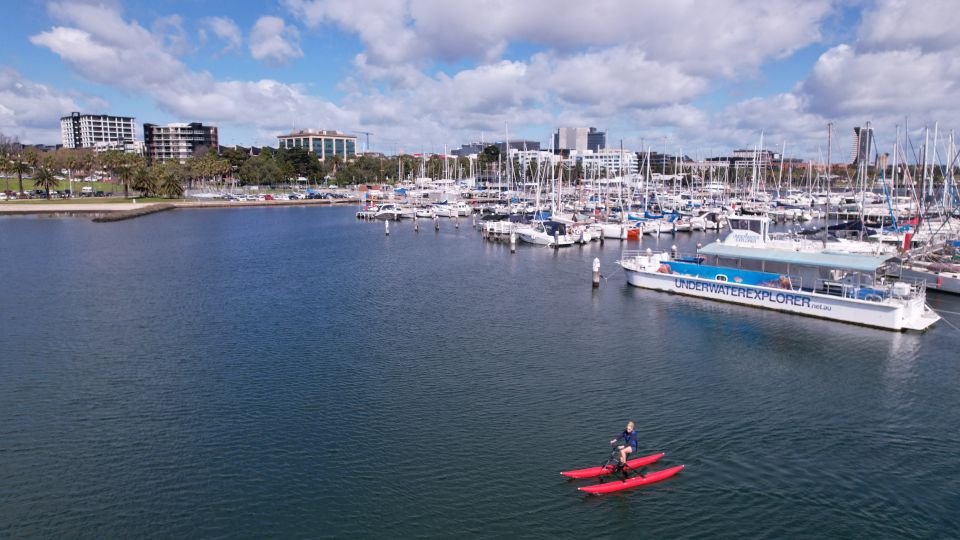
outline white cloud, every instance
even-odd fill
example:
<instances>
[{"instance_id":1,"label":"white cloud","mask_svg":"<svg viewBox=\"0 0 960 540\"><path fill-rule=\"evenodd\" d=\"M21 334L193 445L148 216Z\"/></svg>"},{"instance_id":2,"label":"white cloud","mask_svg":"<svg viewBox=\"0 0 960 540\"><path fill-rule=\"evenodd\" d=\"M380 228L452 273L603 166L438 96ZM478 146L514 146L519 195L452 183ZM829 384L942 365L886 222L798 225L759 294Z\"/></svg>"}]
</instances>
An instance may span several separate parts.
<instances>
[{"instance_id":1,"label":"white cloud","mask_svg":"<svg viewBox=\"0 0 960 540\"><path fill-rule=\"evenodd\" d=\"M220 53L223 53L239 49L242 43L242 32L236 23L231 19L227 17L211 17L204 21L205 25L220 39L226 44Z\"/></svg>"},{"instance_id":2,"label":"white cloud","mask_svg":"<svg viewBox=\"0 0 960 540\"><path fill-rule=\"evenodd\" d=\"M919 4L893 0L882 0L864 10L861 24L857 30L858 41L833 47L821 54L808 78L799 84L796 92L806 105L802 112L819 117L823 123L834 121L841 126L861 125L870 120L879 129L877 134L892 140L897 125L909 124L916 125L938 123L954 127L960 120L960 114L955 105L956 96L960 95L960 45L951 34L960 8L954 1L935 1Z\"/></svg>"},{"instance_id":3,"label":"white cloud","mask_svg":"<svg viewBox=\"0 0 960 540\"><path fill-rule=\"evenodd\" d=\"M302 57L303 53L299 46L299 32L295 27L286 25L281 18L270 16L263 16L257 20L250 34L249 48L253 58L276 65L283 64L296 57Z\"/></svg>"},{"instance_id":4,"label":"white cloud","mask_svg":"<svg viewBox=\"0 0 960 540\"><path fill-rule=\"evenodd\" d=\"M323 99L307 94L301 87L267 79L255 81L218 80L208 73L190 70L163 44L162 37L147 30L135 22L127 22L113 8L61 1L48 7L64 24L31 37L31 43L48 48L87 80L125 90L143 93L153 98L163 108L185 121L200 121L252 126L259 130L275 133L290 128L291 124L306 125L341 126L354 123L352 114Z\"/></svg>"},{"instance_id":5,"label":"white cloud","mask_svg":"<svg viewBox=\"0 0 960 540\"><path fill-rule=\"evenodd\" d=\"M156 19L151 26L152 34L154 34L163 45L165 49L175 55L181 55L186 54L192 51L193 47L183 28L182 19L179 15L171 15Z\"/></svg>"},{"instance_id":6,"label":"white cloud","mask_svg":"<svg viewBox=\"0 0 960 540\"><path fill-rule=\"evenodd\" d=\"M368 64L385 65L401 62L455 61L460 59L497 60L510 42L533 43L563 52L589 47L630 46L642 51L648 60L674 63L695 73L731 75L742 70L753 70L769 58L781 57L820 39L819 23L831 12L827 0L719 0L708 2L643 2L599 0L585 4L580 0L529 0L517 3L500 0L476 0L467 4L442 0L371 0L346 3L335 0L284 0L285 6L307 26L315 28L323 24L333 24L358 35L367 47Z\"/></svg>"},{"instance_id":7,"label":"white cloud","mask_svg":"<svg viewBox=\"0 0 960 540\"><path fill-rule=\"evenodd\" d=\"M898 0L881 0L862 9L862 22L846 43L832 43L793 90L762 97L749 97L711 114L697 106L701 99L715 104L718 81L736 80L746 87L768 62L824 40L821 29L836 12L828 0L660 1L599 0L586 4L578 0L475 0L467 4L442 0L360 0L350 3L327 0L282 0L294 22L271 16L260 16L246 41L252 58L276 65L303 56L297 24L307 27L304 39L335 26L358 37L364 49L353 58L354 71L337 85L342 98L337 104L312 94L304 85L273 80L219 80L209 73L190 69L181 60L180 19L168 16L145 26L123 17L119 8L64 0L48 6L56 25L30 39L55 53L87 80L153 97L161 107L184 119L250 126L272 143L272 136L293 126L375 131L374 141L385 149L430 150L476 137L482 132L502 134L505 126L543 140L559 125L590 125L611 130L611 138L637 145L664 137L687 148L712 148L719 152L756 143L761 129L775 146L785 139L789 148L812 150L825 144L826 122L835 121L838 132L870 120L886 129L905 115L921 120L960 121L951 101L960 86L960 48L949 36L958 7L948 1L920 7ZM201 27L224 43L224 51L240 49L245 37L232 19L217 17L200 21Z\"/></svg>"},{"instance_id":8,"label":"white cloud","mask_svg":"<svg viewBox=\"0 0 960 540\"><path fill-rule=\"evenodd\" d=\"M25 78L18 72L9 68L0 68L0 133L9 136L15 136L25 143L56 143L60 141L59 130L59 118L81 108L76 97L56 90L46 85L34 82Z\"/></svg>"},{"instance_id":9,"label":"white cloud","mask_svg":"<svg viewBox=\"0 0 960 540\"><path fill-rule=\"evenodd\" d=\"M812 75L803 85L803 90L810 96L812 109L829 116L856 114L868 116L885 114L896 110L898 115L923 114L931 110L949 107L960 93L960 60L956 57L960 50L930 53L925 53L916 48L861 53L848 45L841 45L824 53L815 64Z\"/></svg>"},{"instance_id":10,"label":"white cloud","mask_svg":"<svg viewBox=\"0 0 960 540\"><path fill-rule=\"evenodd\" d=\"M858 31L860 47L869 50L881 50L919 48L925 51L937 51L956 48L957 44L956 35L956 18L959 4L954 0L927 0L923 2L908 2L904 0L880 0L872 8L865 11Z\"/></svg>"},{"instance_id":11,"label":"white cloud","mask_svg":"<svg viewBox=\"0 0 960 540\"><path fill-rule=\"evenodd\" d=\"M586 6L578 0L533 0L522 2L476 0L468 5L440 0L368 0L347 4L330 0L283 0L289 12L305 25L321 32L324 25L333 25L358 36L366 47L355 59L356 75L340 85L353 98L347 107L368 106L357 111L365 122L400 122L414 114L427 118L440 118L445 132L469 129L501 129L504 122L519 126L526 118L548 131L564 118L635 131L655 122L657 131L702 131L710 117L691 104L711 88L713 79L754 74L765 61L785 56L821 39L820 23L832 13L829 1L770 0L642 3L613 0L599 0ZM457 62L476 59L480 65L445 74L427 75L435 61ZM502 57L512 43L534 44L541 50L528 58L516 58L504 64ZM460 99L446 99L448 89L459 93Z\"/></svg>"},{"instance_id":12,"label":"white cloud","mask_svg":"<svg viewBox=\"0 0 960 540\"><path fill-rule=\"evenodd\" d=\"M648 60L643 51L633 47L616 47L594 52L559 57L553 54L538 54L531 60L538 73L534 75L531 82L556 95L562 103L571 106L596 109L596 113L609 115L621 111L635 108L658 107L674 103L686 102L705 91L709 82L706 78L686 74L675 65Z\"/></svg>"}]
</instances>

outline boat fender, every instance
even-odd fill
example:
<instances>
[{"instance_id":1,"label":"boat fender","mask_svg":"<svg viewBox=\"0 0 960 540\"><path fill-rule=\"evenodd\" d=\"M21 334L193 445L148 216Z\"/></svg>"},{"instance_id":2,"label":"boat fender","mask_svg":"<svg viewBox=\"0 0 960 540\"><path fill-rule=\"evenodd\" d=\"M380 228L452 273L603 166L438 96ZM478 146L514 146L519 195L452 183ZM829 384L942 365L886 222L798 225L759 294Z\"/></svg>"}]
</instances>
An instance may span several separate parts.
<instances>
[{"instance_id":1,"label":"boat fender","mask_svg":"<svg viewBox=\"0 0 960 540\"><path fill-rule=\"evenodd\" d=\"M657 271L658 273L671 274L672 272L670 266L666 264L661 264L658 269Z\"/></svg>"}]
</instances>

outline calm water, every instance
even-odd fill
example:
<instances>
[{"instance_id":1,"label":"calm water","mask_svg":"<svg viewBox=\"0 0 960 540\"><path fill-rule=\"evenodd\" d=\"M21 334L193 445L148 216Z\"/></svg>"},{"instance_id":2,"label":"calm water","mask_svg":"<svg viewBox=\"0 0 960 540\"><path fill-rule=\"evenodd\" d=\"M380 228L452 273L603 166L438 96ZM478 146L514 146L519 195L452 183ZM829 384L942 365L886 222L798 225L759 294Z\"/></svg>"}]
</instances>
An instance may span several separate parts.
<instances>
[{"instance_id":1,"label":"calm water","mask_svg":"<svg viewBox=\"0 0 960 540\"><path fill-rule=\"evenodd\" d=\"M960 533L960 332L941 322L927 334L898 334L629 288L615 264L620 242L557 251L521 245L514 256L505 246L485 242L466 225L414 233L411 223L394 224L388 238L381 223L357 222L351 208L177 211L114 224L94 224L83 218L0 218L0 332L0 537L264 537L373 536L592 537L620 535L663 537L957 537ZM557 474L564 469L597 465L626 419L636 419L643 451L667 451L663 466L685 462L687 469L671 480L620 494L587 499ZM599 255L607 278L596 292L589 287L590 260ZM930 295L931 305L958 314L960 299ZM678 240L707 243L714 236L695 233ZM944 315L960 327L959 314Z\"/></svg>"}]
</instances>

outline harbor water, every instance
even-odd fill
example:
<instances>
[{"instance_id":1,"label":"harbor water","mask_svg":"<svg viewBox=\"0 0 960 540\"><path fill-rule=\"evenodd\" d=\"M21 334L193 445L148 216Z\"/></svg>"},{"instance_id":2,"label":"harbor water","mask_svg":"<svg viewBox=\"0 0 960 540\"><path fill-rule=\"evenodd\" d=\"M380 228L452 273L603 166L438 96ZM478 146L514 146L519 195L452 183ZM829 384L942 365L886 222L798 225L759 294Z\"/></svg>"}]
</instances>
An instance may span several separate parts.
<instances>
[{"instance_id":1,"label":"harbor water","mask_svg":"<svg viewBox=\"0 0 960 540\"><path fill-rule=\"evenodd\" d=\"M628 287L615 262L624 247L691 250L716 238L716 233L696 233L557 249L484 241L466 218L414 230L413 224L357 221L354 207L171 211L117 224L95 224L84 218L0 217L0 332L0 537L159 538L252 537L612 537L960 537L960 330L960 299L929 292L927 301L945 317L926 334L890 332ZM665 482L600 497L584 497L559 471L599 465L609 454L608 442L631 419L637 422L641 453L667 452L651 470L684 463L687 469ZM601 259L601 284L591 288L591 263Z\"/></svg>"}]
</instances>

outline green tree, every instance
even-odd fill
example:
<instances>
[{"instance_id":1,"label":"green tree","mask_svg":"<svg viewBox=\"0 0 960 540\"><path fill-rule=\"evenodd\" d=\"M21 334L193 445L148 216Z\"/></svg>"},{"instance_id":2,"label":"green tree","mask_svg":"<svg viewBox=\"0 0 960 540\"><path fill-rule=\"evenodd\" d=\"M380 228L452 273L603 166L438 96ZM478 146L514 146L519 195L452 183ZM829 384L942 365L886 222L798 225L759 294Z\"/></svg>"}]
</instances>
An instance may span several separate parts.
<instances>
[{"instance_id":1,"label":"green tree","mask_svg":"<svg viewBox=\"0 0 960 540\"><path fill-rule=\"evenodd\" d=\"M151 168L151 175L155 180L158 193L163 196L176 198L182 196L184 192L184 178L188 174L185 166L174 162L168 162L164 163L156 163Z\"/></svg>"},{"instance_id":2,"label":"green tree","mask_svg":"<svg viewBox=\"0 0 960 540\"><path fill-rule=\"evenodd\" d=\"M490 145L483 149L478 158L482 164L493 164L498 163L500 156L500 152L499 148L495 145Z\"/></svg>"},{"instance_id":3,"label":"green tree","mask_svg":"<svg viewBox=\"0 0 960 540\"><path fill-rule=\"evenodd\" d=\"M32 168L28 161L24 159L22 154L17 154L19 155L12 156L8 162L7 170L12 173L18 175L19 193L24 193L23 182L23 176L31 171Z\"/></svg>"},{"instance_id":4,"label":"green tree","mask_svg":"<svg viewBox=\"0 0 960 540\"><path fill-rule=\"evenodd\" d=\"M140 192L144 196L149 196L157 191L157 185L152 168L148 168L143 162L134 168L131 180L131 187L135 190Z\"/></svg>"},{"instance_id":5,"label":"green tree","mask_svg":"<svg viewBox=\"0 0 960 540\"><path fill-rule=\"evenodd\" d=\"M225 148L220 156L227 160L230 164L234 172L239 171L240 167L250 158L248 151L237 148Z\"/></svg>"},{"instance_id":6,"label":"green tree","mask_svg":"<svg viewBox=\"0 0 960 540\"><path fill-rule=\"evenodd\" d=\"M280 149L277 153L277 157L281 168L291 173L290 176L300 176L307 177L317 172L316 164L318 160L314 154L310 152L305 148L298 147L287 149Z\"/></svg>"},{"instance_id":7,"label":"green tree","mask_svg":"<svg viewBox=\"0 0 960 540\"><path fill-rule=\"evenodd\" d=\"M334 155L326 158L325 162L329 164L330 172L333 176L336 176L339 168L343 163L343 159L338 155Z\"/></svg>"},{"instance_id":8,"label":"green tree","mask_svg":"<svg viewBox=\"0 0 960 540\"><path fill-rule=\"evenodd\" d=\"M108 150L108 151L97 154L97 161L99 168L107 174L110 178L112 183L117 184L119 169L123 167L124 155L122 152L115 150Z\"/></svg>"},{"instance_id":9,"label":"green tree","mask_svg":"<svg viewBox=\"0 0 960 540\"><path fill-rule=\"evenodd\" d=\"M47 199L51 199L51 190L56 188L59 182L54 173L48 166L38 166L35 170L33 175L34 187L45 190Z\"/></svg>"},{"instance_id":10,"label":"green tree","mask_svg":"<svg viewBox=\"0 0 960 540\"><path fill-rule=\"evenodd\" d=\"M125 198L129 198L129 187L137 167L145 166L145 159L141 156L130 154L120 153L114 166L115 175L123 185Z\"/></svg>"},{"instance_id":11,"label":"green tree","mask_svg":"<svg viewBox=\"0 0 960 540\"><path fill-rule=\"evenodd\" d=\"M269 154L262 153L261 155L252 157L244 163L239 172L239 177L244 184L249 185L265 184L266 185L274 185L280 183L284 177L283 172L275 159Z\"/></svg>"}]
</instances>

